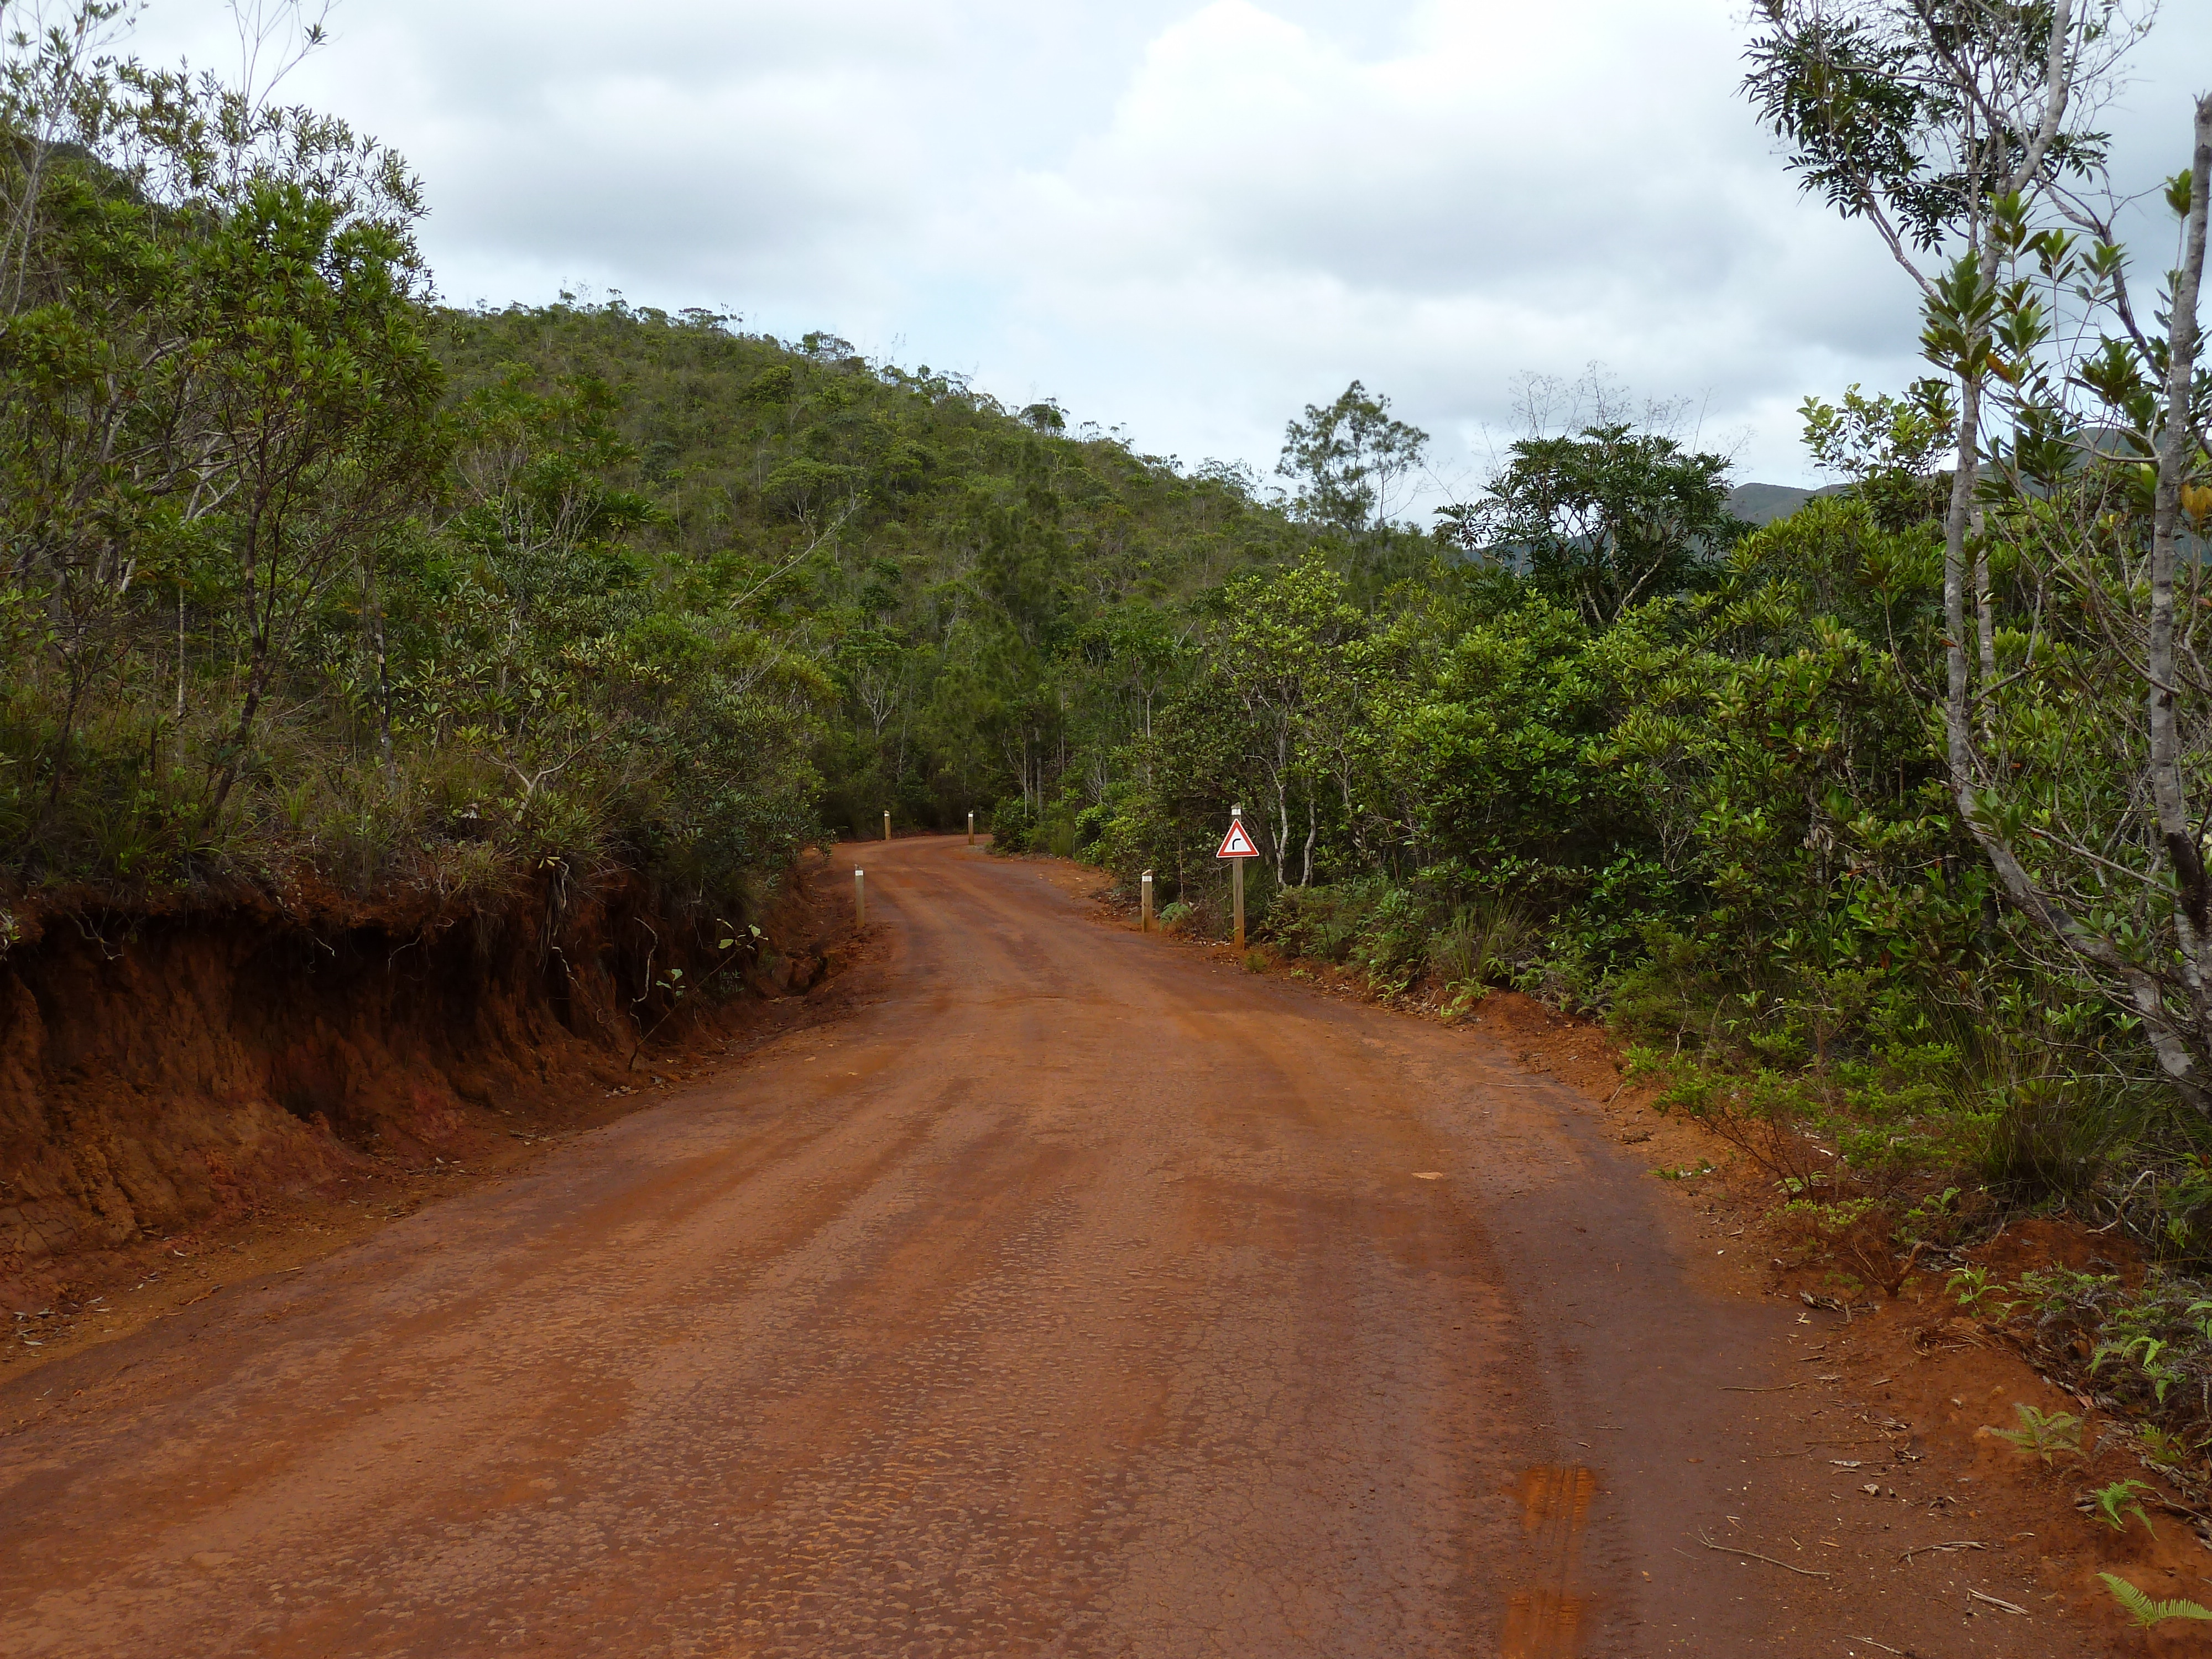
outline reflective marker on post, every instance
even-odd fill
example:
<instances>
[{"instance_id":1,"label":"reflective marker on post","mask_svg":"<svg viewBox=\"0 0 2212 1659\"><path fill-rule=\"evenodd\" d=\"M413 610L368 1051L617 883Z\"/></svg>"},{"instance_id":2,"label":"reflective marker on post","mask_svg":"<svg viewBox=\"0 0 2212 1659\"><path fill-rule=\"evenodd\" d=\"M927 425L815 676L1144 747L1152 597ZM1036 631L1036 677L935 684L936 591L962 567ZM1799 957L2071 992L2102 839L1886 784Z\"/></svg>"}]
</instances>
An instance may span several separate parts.
<instances>
[{"instance_id":1,"label":"reflective marker on post","mask_svg":"<svg viewBox=\"0 0 2212 1659\"><path fill-rule=\"evenodd\" d=\"M865 927L866 920L865 872L857 866L854 872L855 928Z\"/></svg>"},{"instance_id":2,"label":"reflective marker on post","mask_svg":"<svg viewBox=\"0 0 2212 1659\"><path fill-rule=\"evenodd\" d=\"M1142 873L1140 880L1140 932L1147 933L1151 932L1153 913L1153 872L1148 870Z\"/></svg>"},{"instance_id":3,"label":"reflective marker on post","mask_svg":"<svg viewBox=\"0 0 2212 1659\"><path fill-rule=\"evenodd\" d=\"M971 811L967 813L967 844L972 847L975 843L975 813Z\"/></svg>"}]
</instances>

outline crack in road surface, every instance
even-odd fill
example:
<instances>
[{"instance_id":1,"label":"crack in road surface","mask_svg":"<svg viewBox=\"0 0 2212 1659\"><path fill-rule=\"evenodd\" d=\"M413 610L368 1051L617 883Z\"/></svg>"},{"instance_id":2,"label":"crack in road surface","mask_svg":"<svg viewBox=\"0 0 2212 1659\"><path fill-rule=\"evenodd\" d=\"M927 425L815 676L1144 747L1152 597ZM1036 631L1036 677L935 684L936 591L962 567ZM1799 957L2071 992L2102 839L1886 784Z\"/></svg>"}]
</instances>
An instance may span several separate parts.
<instances>
[{"instance_id":1,"label":"crack in road surface","mask_svg":"<svg viewBox=\"0 0 2212 1659\"><path fill-rule=\"evenodd\" d=\"M530 1173L456 1197L300 1274L255 1285L27 1378L69 1404L0 1444L0 1655L662 1655L1595 1656L1648 1652L1765 1653L1766 1603L1675 1547L1720 1514L1720 1462L1737 1462L1718 1386L1770 1383L1771 1310L1689 1289L1648 1184L1568 1108L1575 1098L1460 1035L1239 974L1199 951L1099 926L1037 874L945 840L868 847L872 911L890 946L840 1025L788 1038L737 1071L559 1146Z\"/></svg>"}]
</instances>

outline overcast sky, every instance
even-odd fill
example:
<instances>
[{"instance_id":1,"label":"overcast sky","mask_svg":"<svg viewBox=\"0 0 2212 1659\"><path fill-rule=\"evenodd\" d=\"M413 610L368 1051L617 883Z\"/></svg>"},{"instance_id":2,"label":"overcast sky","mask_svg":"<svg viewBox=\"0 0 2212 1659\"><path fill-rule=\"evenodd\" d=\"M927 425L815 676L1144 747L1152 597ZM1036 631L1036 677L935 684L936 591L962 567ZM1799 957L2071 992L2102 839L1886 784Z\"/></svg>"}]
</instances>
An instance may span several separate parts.
<instances>
[{"instance_id":1,"label":"overcast sky","mask_svg":"<svg viewBox=\"0 0 2212 1659\"><path fill-rule=\"evenodd\" d=\"M445 296L460 303L550 301L561 289L661 307L720 306L782 337L827 328L873 355L961 372L1012 404L1048 396L1149 453L1274 465L1285 420L1358 377L1432 434L1432 465L1447 484L1470 490L1513 433L1513 381L1525 372L1572 377L1595 361L1639 396L1689 398L1705 444L1736 453L1739 478L1809 483L1793 411L1805 394L1899 386L1916 373L1914 299L1872 234L1800 199L1740 98L1742 0L343 0L326 46L284 88L399 148L425 179L432 211L421 235ZM2123 173L2148 185L2186 161L2189 93L2212 79L2212 4L2172 0L2112 116ZM142 56L228 70L239 54L220 0L153 0L134 46Z\"/></svg>"}]
</instances>

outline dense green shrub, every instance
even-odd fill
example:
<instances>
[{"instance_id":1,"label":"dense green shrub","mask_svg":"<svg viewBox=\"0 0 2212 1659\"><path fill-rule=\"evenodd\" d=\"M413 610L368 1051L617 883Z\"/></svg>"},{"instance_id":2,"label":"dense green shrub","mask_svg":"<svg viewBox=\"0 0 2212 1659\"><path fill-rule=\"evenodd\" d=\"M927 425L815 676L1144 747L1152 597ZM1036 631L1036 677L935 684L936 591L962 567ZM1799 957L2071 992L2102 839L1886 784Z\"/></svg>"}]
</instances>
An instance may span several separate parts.
<instances>
[{"instance_id":1,"label":"dense green shrub","mask_svg":"<svg viewBox=\"0 0 2212 1659\"><path fill-rule=\"evenodd\" d=\"M996 803L990 811L988 819L992 838L991 850L997 854L1013 855L1036 850L1034 843L1040 826L1039 818L1027 802L1018 797Z\"/></svg>"}]
</instances>

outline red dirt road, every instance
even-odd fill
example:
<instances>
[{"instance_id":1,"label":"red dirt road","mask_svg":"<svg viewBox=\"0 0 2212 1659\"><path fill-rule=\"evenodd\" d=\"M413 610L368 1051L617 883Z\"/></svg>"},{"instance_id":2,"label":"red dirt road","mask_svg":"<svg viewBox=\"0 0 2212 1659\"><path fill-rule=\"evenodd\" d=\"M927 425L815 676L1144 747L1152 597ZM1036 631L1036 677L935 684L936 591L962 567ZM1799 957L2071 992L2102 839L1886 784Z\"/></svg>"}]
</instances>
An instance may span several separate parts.
<instances>
[{"instance_id":1,"label":"red dirt road","mask_svg":"<svg viewBox=\"0 0 2212 1659\"><path fill-rule=\"evenodd\" d=\"M179 1317L0 1387L0 1423L62 1403L0 1444L0 1655L884 1655L1373 1656L1843 1655L1842 1632L1882 1630L1835 1586L1700 1549L1696 1534L1748 1514L1760 1395L1722 1391L1776 1385L1792 1314L1686 1273L1687 1228L1569 1090L1521 1073L1472 1037L1249 976L1201 952L1098 926L1038 873L939 840L860 847L885 956L845 984L848 1017L780 1040L739 1071L566 1145L527 1173L448 1201L298 1273L230 1289ZM2028 1622L1920 1652L2057 1651Z\"/></svg>"}]
</instances>

